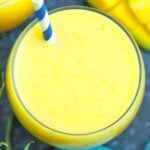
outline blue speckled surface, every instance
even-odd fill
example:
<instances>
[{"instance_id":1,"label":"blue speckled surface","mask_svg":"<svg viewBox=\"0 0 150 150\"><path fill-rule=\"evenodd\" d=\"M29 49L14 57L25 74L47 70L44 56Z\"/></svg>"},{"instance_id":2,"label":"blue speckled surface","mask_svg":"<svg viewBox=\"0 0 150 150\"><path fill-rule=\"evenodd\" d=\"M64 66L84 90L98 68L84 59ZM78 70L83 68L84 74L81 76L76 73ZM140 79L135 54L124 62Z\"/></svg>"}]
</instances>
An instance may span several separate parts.
<instances>
[{"instance_id":1,"label":"blue speckled surface","mask_svg":"<svg viewBox=\"0 0 150 150\"><path fill-rule=\"evenodd\" d=\"M146 145L150 140L150 95L149 91L150 87L150 52L146 52L141 49L144 60L146 71L147 80L146 81L146 88L144 97L143 102L138 113L136 117L127 129L119 136L110 142L104 146L108 146L114 150L144 150L144 149ZM31 150L50 150L54 148L42 143L35 138L30 135L20 124L16 119L15 119L13 123L13 128L11 138L12 136L13 150L22 150L24 146L27 142L31 140L35 140L37 142L31 146ZM34 16L31 16L24 24L15 29L5 33L0 33L0 71L5 70L5 68L8 56L10 52L10 50L16 39L21 32L31 20L33 20ZM11 111L10 106L9 106L5 92L4 93L0 102L0 140L4 140L5 129L7 120L9 115ZM84 0L48 0L46 1L48 9L50 10L57 7L69 5L88 5L82 1Z\"/></svg>"}]
</instances>

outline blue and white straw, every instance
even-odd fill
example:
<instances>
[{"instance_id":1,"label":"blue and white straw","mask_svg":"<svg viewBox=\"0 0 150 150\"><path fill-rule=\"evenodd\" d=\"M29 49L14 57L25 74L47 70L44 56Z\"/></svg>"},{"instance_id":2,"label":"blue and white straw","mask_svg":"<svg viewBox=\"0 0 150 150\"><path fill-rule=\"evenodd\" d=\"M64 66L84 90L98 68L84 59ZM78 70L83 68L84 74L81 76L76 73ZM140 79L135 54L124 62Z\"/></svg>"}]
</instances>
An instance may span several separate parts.
<instances>
[{"instance_id":1,"label":"blue and white straw","mask_svg":"<svg viewBox=\"0 0 150 150\"><path fill-rule=\"evenodd\" d=\"M47 9L45 5L44 0L32 0L32 1L34 5L35 12L39 21L40 21L41 27L43 32L44 38L46 41L50 40L50 39L52 35L52 28L49 20L48 13Z\"/></svg>"}]
</instances>

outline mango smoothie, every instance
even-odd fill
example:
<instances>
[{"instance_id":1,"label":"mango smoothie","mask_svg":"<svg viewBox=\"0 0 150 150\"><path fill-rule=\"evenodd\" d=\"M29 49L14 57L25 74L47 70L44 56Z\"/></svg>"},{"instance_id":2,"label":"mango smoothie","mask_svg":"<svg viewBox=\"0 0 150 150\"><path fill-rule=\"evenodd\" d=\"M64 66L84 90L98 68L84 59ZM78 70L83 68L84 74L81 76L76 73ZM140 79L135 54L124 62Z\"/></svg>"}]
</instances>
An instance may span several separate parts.
<instances>
[{"instance_id":1,"label":"mango smoothie","mask_svg":"<svg viewBox=\"0 0 150 150\"><path fill-rule=\"evenodd\" d=\"M4 32L14 28L19 25L26 19L27 19L28 16L33 12L33 8L32 1L30 0L0 0L0 32Z\"/></svg>"},{"instance_id":2,"label":"mango smoothie","mask_svg":"<svg viewBox=\"0 0 150 150\"><path fill-rule=\"evenodd\" d=\"M91 8L85 7L67 7L57 9L49 13L50 20L53 30L53 35L49 42L44 41L41 29L39 24L36 20L27 27L19 37L11 52L7 65L6 76L6 87L10 103L16 116L28 131L42 141L60 148L69 149L78 149L87 148L103 144L115 137L119 134L127 127L134 117L140 105L143 96L145 83L145 74L143 62L141 54L135 42L126 30L112 18L103 13Z\"/></svg>"}]
</instances>

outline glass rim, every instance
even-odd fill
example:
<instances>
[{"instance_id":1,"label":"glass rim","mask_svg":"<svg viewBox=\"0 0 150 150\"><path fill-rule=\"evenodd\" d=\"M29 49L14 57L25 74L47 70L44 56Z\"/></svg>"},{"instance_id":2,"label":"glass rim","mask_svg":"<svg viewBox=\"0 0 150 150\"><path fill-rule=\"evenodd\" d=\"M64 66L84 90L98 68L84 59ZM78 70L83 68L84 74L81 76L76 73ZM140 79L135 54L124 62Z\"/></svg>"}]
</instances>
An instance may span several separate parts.
<instances>
[{"instance_id":1,"label":"glass rim","mask_svg":"<svg viewBox=\"0 0 150 150\"><path fill-rule=\"evenodd\" d=\"M16 84L15 83L14 70L16 54L19 46L23 39L30 30L38 21L38 19L33 20L24 30L19 36L14 47L11 66L10 65L11 73L11 79L14 90L16 96L24 110L32 119L43 127L51 131L56 132L60 134L70 135L75 136L83 136L95 134L102 131L106 130L111 127L117 123L127 115L127 114L131 109L135 102L139 92L142 85L142 67L143 69L142 62L142 57L140 56L139 49L135 41L127 30L117 21L115 19L104 12L91 7L74 5L72 6L66 6L57 8L53 10L49 11L49 15L50 15L57 12L72 9L79 9L86 10L90 11L95 12L102 15L106 17L112 21L122 29L122 30L130 40L133 45L134 51L135 49L135 55L136 53L139 69L139 76L137 88L135 91L135 94L131 103L129 106L122 115L118 117L115 121L103 128L95 131L84 133L71 133L60 131L56 129L50 127L41 122L41 121L34 116L32 114L24 104L17 90Z\"/></svg>"}]
</instances>

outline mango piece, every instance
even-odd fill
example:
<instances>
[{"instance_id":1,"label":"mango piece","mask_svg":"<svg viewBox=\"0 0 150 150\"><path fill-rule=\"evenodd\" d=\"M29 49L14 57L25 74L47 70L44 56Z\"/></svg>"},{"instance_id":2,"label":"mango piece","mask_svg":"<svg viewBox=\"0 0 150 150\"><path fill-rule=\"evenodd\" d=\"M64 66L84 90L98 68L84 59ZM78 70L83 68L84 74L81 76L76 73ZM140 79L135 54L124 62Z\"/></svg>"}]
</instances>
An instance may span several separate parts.
<instances>
[{"instance_id":1,"label":"mango piece","mask_svg":"<svg viewBox=\"0 0 150 150\"><path fill-rule=\"evenodd\" d=\"M101 9L101 8L106 11L114 7L123 0L87 0L88 3L92 6L96 8Z\"/></svg>"},{"instance_id":2,"label":"mango piece","mask_svg":"<svg viewBox=\"0 0 150 150\"><path fill-rule=\"evenodd\" d=\"M135 14L132 10L133 8L130 7L131 3L134 3L134 10L137 3L135 5L134 1L138 1L138 0L123 0L119 1L111 0L113 1L109 3L107 0L102 0L102 2L99 0L87 0L91 5L101 10L103 10L115 18L125 26L128 30L133 35L135 39L138 43L139 45L145 49L150 50L150 24L148 21L149 24L144 24L137 18ZM145 17L145 21L147 21L150 17ZM149 1L150 4L150 0L139 0L141 1ZM140 11L143 13L141 16L144 14L145 10ZM148 16L150 16L150 7L149 10ZM130 1L130 5L129 3Z\"/></svg>"},{"instance_id":3,"label":"mango piece","mask_svg":"<svg viewBox=\"0 0 150 150\"><path fill-rule=\"evenodd\" d=\"M145 24L150 24L150 0L128 0L129 6L132 10L136 16L140 21L141 22Z\"/></svg>"},{"instance_id":4,"label":"mango piece","mask_svg":"<svg viewBox=\"0 0 150 150\"><path fill-rule=\"evenodd\" d=\"M3 32L11 29L21 24L33 11L33 5L31 0L0 0L0 32Z\"/></svg>"},{"instance_id":5,"label":"mango piece","mask_svg":"<svg viewBox=\"0 0 150 150\"><path fill-rule=\"evenodd\" d=\"M134 16L133 12L129 9L127 1L122 1L122 3L119 3L119 5L113 9L107 12L119 20L132 34L135 38L137 42L138 42L140 46L146 49L149 49L150 51L150 35L146 29L144 27L140 21Z\"/></svg>"}]
</instances>

